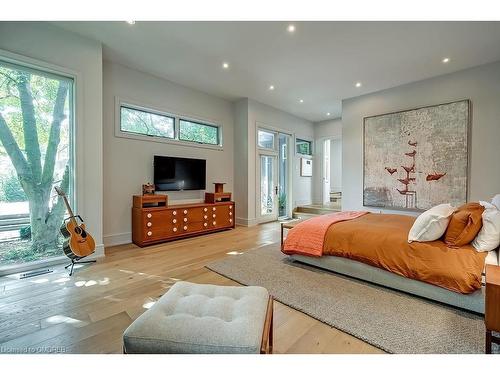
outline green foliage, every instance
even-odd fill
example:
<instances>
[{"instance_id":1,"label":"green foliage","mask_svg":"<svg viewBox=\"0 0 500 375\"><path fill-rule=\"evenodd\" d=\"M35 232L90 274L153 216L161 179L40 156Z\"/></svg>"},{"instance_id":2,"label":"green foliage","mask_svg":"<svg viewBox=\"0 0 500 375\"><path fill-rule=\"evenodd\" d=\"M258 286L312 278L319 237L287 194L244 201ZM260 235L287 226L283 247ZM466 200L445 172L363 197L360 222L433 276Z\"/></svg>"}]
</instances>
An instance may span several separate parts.
<instances>
[{"instance_id":1,"label":"green foliage","mask_svg":"<svg viewBox=\"0 0 500 375\"><path fill-rule=\"evenodd\" d=\"M20 184L19 180L16 175L12 174L0 179L0 201L9 202L24 202L28 200L26 195Z\"/></svg>"},{"instance_id":2,"label":"green foliage","mask_svg":"<svg viewBox=\"0 0 500 375\"><path fill-rule=\"evenodd\" d=\"M30 239L31 237L31 226L25 226L27 227L22 227L20 230L20 238L23 239Z\"/></svg>"},{"instance_id":3,"label":"green foliage","mask_svg":"<svg viewBox=\"0 0 500 375\"><path fill-rule=\"evenodd\" d=\"M123 131L154 136L169 138L174 139L174 119L170 117L125 107L121 107L121 130Z\"/></svg>"},{"instance_id":4,"label":"green foliage","mask_svg":"<svg viewBox=\"0 0 500 375\"><path fill-rule=\"evenodd\" d=\"M311 142L309 141L298 139L297 138L296 143L297 153L305 155L312 155Z\"/></svg>"},{"instance_id":5,"label":"green foliage","mask_svg":"<svg viewBox=\"0 0 500 375\"><path fill-rule=\"evenodd\" d=\"M286 208L286 193L282 192L282 194L281 192L278 199L279 209L281 210L285 210Z\"/></svg>"},{"instance_id":6,"label":"green foliage","mask_svg":"<svg viewBox=\"0 0 500 375\"><path fill-rule=\"evenodd\" d=\"M184 140L207 144L211 144L215 145L219 144L218 135L218 127L181 120L180 123L180 128L179 139Z\"/></svg>"},{"instance_id":7,"label":"green foliage","mask_svg":"<svg viewBox=\"0 0 500 375\"><path fill-rule=\"evenodd\" d=\"M41 252L35 252L32 250L30 241L25 239L13 241L4 242L0 248L0 264L4 265L8 264L12 264L30 262L63 255L62 244L63 239L59 236L57 243L53 246L44 248Z\"/></svg>"},{"instance_id":8,"label":"green foliage","mask_svg":"<svg viewBox=\"0 0 500 375\"><path fill-rule=\"evenodd\" d=\"M59 223L63 221L64 207L60 199L53 205L51 193L52 185L57 181L68 181L67 161L70 157L70 121L71 109L70 102L72 86L66 78L58 78L53 75L0 63L0 200L10 202L29 201L31 222L29 227L21 228L20 233L22 239L3 244L0 248L0 263L24 262L62 254L57 245L59 233Z\"/></svg>"}]
</instances>

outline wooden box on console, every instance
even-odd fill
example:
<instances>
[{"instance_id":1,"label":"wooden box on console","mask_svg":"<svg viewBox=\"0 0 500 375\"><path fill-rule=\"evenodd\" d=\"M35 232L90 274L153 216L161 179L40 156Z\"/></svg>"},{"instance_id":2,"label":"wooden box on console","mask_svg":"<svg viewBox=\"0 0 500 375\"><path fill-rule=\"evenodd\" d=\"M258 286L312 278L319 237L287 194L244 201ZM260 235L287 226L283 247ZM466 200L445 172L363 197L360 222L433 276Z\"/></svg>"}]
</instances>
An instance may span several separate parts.
<instances>
[{"instance_id":1,"label":"wooden box on console","mask_svg":"<svg viewBox=\"0 0 500 375\"><path fill-rule=\"evenodd\" d=\"M235 204L231 201L226 202L183 204L166 206L150 207L138 207L134 205L132 209L132 239L135 244L142 247L147 245L170 241L183 238L201 235L218 231L235 228Z\"/></svg>"}]
</instances>

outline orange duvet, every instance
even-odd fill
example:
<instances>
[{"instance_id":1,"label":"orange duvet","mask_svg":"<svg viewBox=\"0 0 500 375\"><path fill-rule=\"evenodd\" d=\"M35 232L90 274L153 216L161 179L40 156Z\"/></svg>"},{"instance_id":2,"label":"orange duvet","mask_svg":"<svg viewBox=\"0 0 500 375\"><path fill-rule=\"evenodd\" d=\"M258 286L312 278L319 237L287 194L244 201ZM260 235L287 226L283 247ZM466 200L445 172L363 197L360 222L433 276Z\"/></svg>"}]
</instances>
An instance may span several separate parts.
<instances>
[{"instance_id":1,"label":"orange duvet","mask_svg":"<svg viewBox=\"0 0 500 375\"><path fill-rule=\"evenodd\" d=\"M472 246L468 245L458 248L448 248L441 240L423 243L416 242L408 243L407 239L409 231L415 219L411 216L387 214L374 214L370 213L355 219L336 223L330 226L326 233L323 254L348 258L381 268L400 275L432 284L457 292L465 294L473 292L481 287L481 275L485 264L486 252L477 252Z\"/></svg>"}]
</instances>

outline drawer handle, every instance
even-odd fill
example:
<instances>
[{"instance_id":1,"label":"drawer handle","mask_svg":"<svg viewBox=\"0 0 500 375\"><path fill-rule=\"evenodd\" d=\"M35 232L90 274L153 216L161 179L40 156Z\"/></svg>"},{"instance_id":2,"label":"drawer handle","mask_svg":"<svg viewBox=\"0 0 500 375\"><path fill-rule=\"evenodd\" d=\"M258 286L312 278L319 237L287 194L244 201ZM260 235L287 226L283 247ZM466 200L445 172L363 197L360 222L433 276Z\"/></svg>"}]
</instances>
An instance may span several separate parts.
<instances>
[{"instance_id":1,"label":"drawer handle","mask_svg":"<svg viewBox=\"0 0 500 375\"><path fill-rule=\"evenodd\" d=\"M215 226L216 225L216 221L213 221L213 225Z\"/></svg>"},{"instance_id":2,"label":"drawer handle","mask_svg":"<svg viewBox=\"0 0 500 375\"><path fill-rule=\"evenodd\" d=\"M208 210L205 206L204 211L204 212L208 212L206 211Z\"/></svg>"},{"instance_id":3,"label":"drawer handle","mask_svg":"<svg viewBox=\"0 0 500 375\"><path fill-rule=\"evenodd\" d=\"M147 234L148 236L152 236L152 232L150 231L148 231Z\"/></svg>"},{"instance_id":4,"label":"drawer handle","mask_svg":"<svg viewBox=\"0 0 500 375\"><path fill-rule=\"evenodd\" d=\"M151 222L147 222L147 227L151 227L152 225L152 223Z\"/></svg>"},{"instance_id":5,"label":"drawer handle","mask_svg":"<svg viewBox=\"0 0 500 375\"><path fill-rule=\"evenodd\" d=\"M178 213L174 210L172 213L174 216Z\"/></svg>"},{"instance_id":6,"label":"drawer handle","mask_svg":"<svg viewBox=\"0 0 500 375\"><path fill-rule=\"evenodd\" d=\"M152 214L150 213L148 213L147 216L147 218L152 218Z\"/></svg>"},{"instance_id":7,"label":"drawer handle","mask_svg":"<svg viewBox=\"0 0 500 375\"><path fill-rule=\"evenodd\" d=\"M211 215L214 217L212 218L216 218L216 214Z\"/></svg>"},{"instance_id":8,"label":"drawer handle","mask_svg":"<svg viewBox=\"0 0 500 375\"><path fill-rule=\"evenodd\" d=\"M187 222L189 220L186 218L184 218L184 222Z\"/></svg>"},{"instance_id":9,"label":"drawer handle","mask_svg":"<svg viewBox=\"0 0 500 375\"><path fill-rule=\"evenodd\" d=\"M209 217L206 215L204 215L204 219L207 219Z\"/></svg>"},{"instance_id":10,"label":"drawer handle","mask_svg":"<svg viewBox=\"0 0 500 375\"><path fill-rule=\"evenodd\" d=\"M211 209L214 211L216 211L216 208L214 207Z\"/></svg>"},{"instance_id":11,"label":"drawer handle","mask_svg":"<svg viewBox=\"0 0 500 375\"><path fill-rule=\"evenodd\" d=\"M173 230L173 232L176 232L177 230L178 229L174 227Z\"/></svg>"},{"instance_id":12,"label":"drawer handle","mask_svg":"<svg viewBox=\"0 0 500 375\"><path fill-rule=\"evenodd\" d=\"M178 221L174 218L172 221L174 224Z\"/></svg>"},{"instance_id":13,"label":"drawer handle","mask_svg":"<svg viewBox=\"0 0 500 375\"><path fill-rule=\"evenodd\" d=\"M186 210L184 210L183 213L186 214L189 212Z\"/></svg>"},{"instance_id":14,"label":"drawer handle","mask_svg":"<svg viewBox=\"0 0 500 375\"><path fill-rule=\"evenodd\" d=\"M183 227L184 231L185 231L189 228L186 226Z\"/></svg>"},{"instance_id":15,"label":"drawer handle","mask_svg":"<svg viewBox=\"0 0 500 375\"><path fill-rule=\"evenodd\" d=\"M206 223L204 223L204 227L207 227L208 224Z\"/></svg>"}]
</instances>

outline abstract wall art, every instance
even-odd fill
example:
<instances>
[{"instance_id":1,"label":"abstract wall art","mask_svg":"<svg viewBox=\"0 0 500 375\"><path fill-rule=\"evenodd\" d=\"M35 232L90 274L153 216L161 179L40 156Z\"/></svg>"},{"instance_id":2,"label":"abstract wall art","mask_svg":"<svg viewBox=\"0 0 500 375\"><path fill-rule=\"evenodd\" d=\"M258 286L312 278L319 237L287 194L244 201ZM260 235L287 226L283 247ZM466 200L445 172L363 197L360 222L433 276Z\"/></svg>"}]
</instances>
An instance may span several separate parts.
<instances>
[{"instance_id":1,"label":"abstract wall art","mask_svg":"<svg viewBox=\"0 0 500 375\"><path fill-rule=\"evenodd\" d=\"M440 203L450 203L455 206L465 203L467 198L468 140L470 117L470 100L463 100L454 102L364 118L364 164L363 205L369 206L410 210L425 210Z\"/></svg>"}]
</instances>

